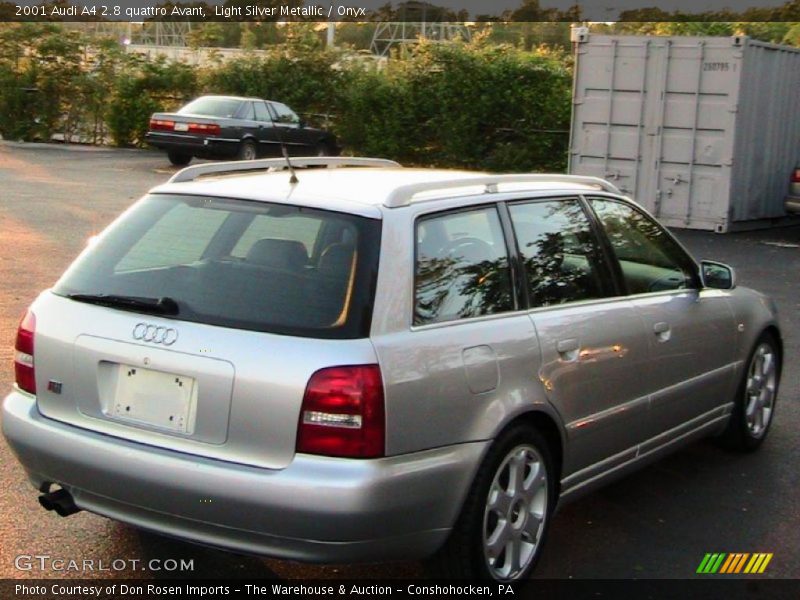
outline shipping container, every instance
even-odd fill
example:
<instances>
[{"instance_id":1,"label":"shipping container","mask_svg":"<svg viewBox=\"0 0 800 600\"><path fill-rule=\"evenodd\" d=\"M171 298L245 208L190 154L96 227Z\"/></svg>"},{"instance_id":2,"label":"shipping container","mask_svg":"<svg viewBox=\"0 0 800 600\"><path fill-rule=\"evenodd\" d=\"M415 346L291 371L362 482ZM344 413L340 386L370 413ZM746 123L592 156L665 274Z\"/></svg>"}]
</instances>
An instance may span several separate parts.
<instances>
[{"instance_id":1,"label":"shipping container","mask_svg":"<svg viewBox=\"0 0 800 600\"><path fill-rule=\"evenodd\" d=\"M570 173L606 177L656 215L665 225L722 232L769 225L785 217L784 201L793 169L800 163L800 50L753 40L745 36L704 37L603 36L574 31L576 55L569 165Z\"/></svg>"}]
</instances>

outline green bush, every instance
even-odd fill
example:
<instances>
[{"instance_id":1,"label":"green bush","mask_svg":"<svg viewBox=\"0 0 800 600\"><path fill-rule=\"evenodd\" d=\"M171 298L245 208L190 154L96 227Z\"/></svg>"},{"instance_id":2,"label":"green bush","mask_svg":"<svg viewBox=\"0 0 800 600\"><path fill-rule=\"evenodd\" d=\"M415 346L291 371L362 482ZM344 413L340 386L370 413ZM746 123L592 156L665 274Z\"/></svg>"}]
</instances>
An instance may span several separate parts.
<instances>
[{"instance_id":1,"label":"green bush","mask_svg":"<svg viewBox=\"0 0 800 600\"><path fill-rule=\"evenodd\" d=\"M229 61L221 65L204 71L201 84L207 92L258 97L284 102L298 112L330 112L339 94L343 73L335 68L338 53L303 47L296 49L279 45L262 56L253 56Z\"/></svg>"},{"instance_id":2,"label":"green bush","mask_svg":"<svg viewBox=\"0 0 800 600\"><path fill-rule=\"evenodd\" d=\"M114 144L120 146L143 145L151 114L157 112L176 109L197 94L197 73L193 68L183 64L168 62L162 58L154 61L131 60L117 77L113 86L113 93L108 108L108 127Z\"/></svg>"},{"instance_id":3,"label":"green bush","mask_svg":"<svg viewBox=\"0 0 800 600\"><path fill-rule=\"evenodd\" d=\"M565 167L570 111L571 75L562 57L522 51L514 48L423 44L409 59L391 62L385 71L363 69L352 74L338 110L338 132L346 146L361 153L387 155L415 164L499 170L560 170Z\"/></svg>"},{"instance_id":4,"label":"green bush","mask_svg":"<svg viewBox=\"0 0 800 600\"><path fill-rule=\"evenodd\" d=\"M51 24L0 25L0 134L13 139L49 139L52 133L78 134L84 139L102 143L108 136L118 146L143 145L151 113L172 110L201 93L231 94L261 97L284 102L299 112L334 115L329 125L339 137L347 153L390 157L411 165L485 169L495 171L562 170L566 165L571 86L571 62L567 54L488 44L484 35L471 44L424 44L382 63L367 57L322 49L318 31L301 25L285 32L286 41L260 53L202 68L125 54L114 41L98 42Z\"/></svg>"}]
</instances>

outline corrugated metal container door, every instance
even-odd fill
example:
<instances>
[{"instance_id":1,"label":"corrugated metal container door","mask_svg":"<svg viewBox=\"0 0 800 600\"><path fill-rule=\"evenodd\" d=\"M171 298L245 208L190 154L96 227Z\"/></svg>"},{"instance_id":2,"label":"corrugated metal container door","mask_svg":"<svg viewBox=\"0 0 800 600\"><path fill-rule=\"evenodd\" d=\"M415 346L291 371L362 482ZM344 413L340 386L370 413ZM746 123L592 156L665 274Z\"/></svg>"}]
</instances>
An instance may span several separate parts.
<instances>
[{"instance_id":1,"label":"corrugated metal container door","mask_svg":"<svg viewBox=\"0 0 800 600\"><path fill-rule=\"evenodd\" d=\"M618 36L592 36L578 44L570 151L570 173L607 177L657 215L662 222L672 226L727 231L734 220L761 219L783 215L783 199L792 163L799 157L800 133L795 116L800 79L794 75L800 67L800 54L740 37L720 38ZM761 56L766 52L787 54L785 61ZM794 133L786 133L785 119L793 120Z\"/></svg>"}]
</instances>

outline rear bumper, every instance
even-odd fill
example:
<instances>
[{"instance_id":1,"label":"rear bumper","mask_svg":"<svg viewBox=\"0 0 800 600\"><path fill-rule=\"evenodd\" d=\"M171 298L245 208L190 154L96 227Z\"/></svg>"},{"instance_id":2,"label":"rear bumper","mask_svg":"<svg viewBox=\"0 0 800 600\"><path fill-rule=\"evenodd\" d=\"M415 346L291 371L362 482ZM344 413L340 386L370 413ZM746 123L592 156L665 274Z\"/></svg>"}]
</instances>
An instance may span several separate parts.
<instances>
[{"instance_id":1,"label":"rear bumper","mask_svg":"<svg viewBox=\"0 0 800 600\"><path fill-rule=\"evenodd\" d=\"M168 451L84 430L41 416L32 397L15 390L3 402L3 433L37 489L52 481L69 490L79 508L157 532L221 548L288 559L327 562L373 561L417 558L431 554L444 542L453 524L488 442L478 442L377 460L352 460L298 455L285 470L260 469Z\"/></svg>"},{"instance_id":2,"label":"rear bumper","mask_svg":"<svg viewBox=\"0 0 800 600\"><path fill-rule=\"evenodd\" d=\"M785 208L786 212L794 214L800 214L800 196L787 196L785 200Z\"/></svg>"},{"instance_id":3,"label":"rear bumper","mask_svg":"<svg viewBox=\"0 0 800 600\"><path fill-rule=\"evenodd\" d=\"M162 133L150 131L145 136L145 141L152 146L164 150L178 151L200 157L231 157L237 154L240 141L232 138L217 138L185 134Z\"/></svg>"}]
</instances>

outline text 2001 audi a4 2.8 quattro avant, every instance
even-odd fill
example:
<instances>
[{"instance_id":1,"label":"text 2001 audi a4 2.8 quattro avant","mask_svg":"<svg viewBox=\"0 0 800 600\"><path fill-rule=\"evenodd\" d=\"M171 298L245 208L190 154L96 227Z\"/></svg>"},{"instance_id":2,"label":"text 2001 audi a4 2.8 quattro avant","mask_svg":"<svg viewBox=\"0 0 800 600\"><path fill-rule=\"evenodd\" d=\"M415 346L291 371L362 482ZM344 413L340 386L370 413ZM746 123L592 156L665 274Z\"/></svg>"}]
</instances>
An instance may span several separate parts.
<instances>
[{"instance_id":1,"label":"text 2001 audi a4 2.8 quattro avant","mask_svg":"<svg viewBox=\"0 0 800 600\"><path fill-rule=\"evenodd\" d=\"M120 216L28 310L19 327L15 352L16 385L3 404L3 432L47 508L64 515L83 509L161 533L238 551L302 560L342 562L426 557L443 575L513 581L530 575L539 555L556 505L700 437L719 436L728 446L752 451L764 440L773 418L783 350L773 301L736 284L729 266L694 261L666 229L608 182L596 178L559 175L505 175L405 168L380 159L297 158L299 172L299 183L275 160L202 165L183 170Z\"/></svg>"}]
</instances>

